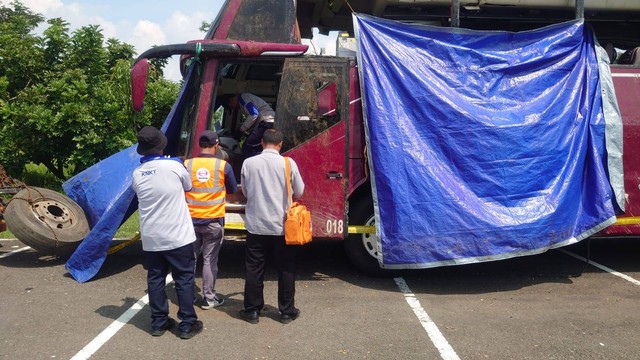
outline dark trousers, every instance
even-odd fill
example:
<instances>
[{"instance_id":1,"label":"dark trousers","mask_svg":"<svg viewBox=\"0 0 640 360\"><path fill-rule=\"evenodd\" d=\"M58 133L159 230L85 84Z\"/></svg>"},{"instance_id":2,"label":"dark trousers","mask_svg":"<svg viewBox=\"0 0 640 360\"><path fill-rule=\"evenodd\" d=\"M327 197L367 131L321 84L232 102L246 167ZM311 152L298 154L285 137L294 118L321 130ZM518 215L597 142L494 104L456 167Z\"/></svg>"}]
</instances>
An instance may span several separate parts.
<instances>
[{"instance_id":1,"label":"dark trousers","mask_svg":"<svg viewBox=\"0 0 640 360\"><path fill-rule=\"evenodd\" d=\"M256 310L261 311L264 306L264 275L267 258L272 256L278 273L278 308L281 314L293 314L295 310L294 302L295 290L295 266L296 248L285 244L284 236L279 236L259 235L248 233L246 241L245 261L246 265L246 277L244 291L244 304L245 310L250 311Z\"/></svg>"},{"instance_id":2,"label":"dark trousers","mask_svg":"<svg viewBox=\"0 0 640 360\"><path fill-rule=\"evenodd\" d=\"M244 157L249 157L260 154L263 150L262 147L261 142L264 132L268 129L273 128L274 123L272 122L260 121L253 129L245 140L242 146L242 153Z\"/></svg>"},{"instance_id":3,"label":"dark trousers","mask_svg":"<svg viewBox=\"0 0 640 360\"><path fill-rule=\"evenodd\" d=\"M152 322L152 329L160 329L165 325L169 312L168 300L165 290L166 277L170 270L174 280L179 309L178 318L181 322L179 327L181 331L188 331L197 319L193 303L195 291L194 278L195 259L193 252L193 244L186 245L172 250L152 252L146 251L148 291Z\"/></svg>"}]
</instances>

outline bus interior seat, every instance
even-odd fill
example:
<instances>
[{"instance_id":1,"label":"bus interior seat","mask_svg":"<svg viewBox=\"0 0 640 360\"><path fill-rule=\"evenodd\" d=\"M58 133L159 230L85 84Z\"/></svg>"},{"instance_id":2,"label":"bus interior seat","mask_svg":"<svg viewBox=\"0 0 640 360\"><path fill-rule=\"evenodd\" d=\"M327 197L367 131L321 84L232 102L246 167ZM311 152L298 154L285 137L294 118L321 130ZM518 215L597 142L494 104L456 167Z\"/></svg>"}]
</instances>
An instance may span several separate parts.
<instances>
[{"instance_id":1,"label":"bus interior seat","mask_svg":"<svg viewBox=\"0 0 640 360\"><path fill-rule=\"evenodd\" d=\"M622 54L618 60L618 64L631 65L633 65L640 66L640 47L636 47L626 51Z\"/></svg>"}]
</instances>

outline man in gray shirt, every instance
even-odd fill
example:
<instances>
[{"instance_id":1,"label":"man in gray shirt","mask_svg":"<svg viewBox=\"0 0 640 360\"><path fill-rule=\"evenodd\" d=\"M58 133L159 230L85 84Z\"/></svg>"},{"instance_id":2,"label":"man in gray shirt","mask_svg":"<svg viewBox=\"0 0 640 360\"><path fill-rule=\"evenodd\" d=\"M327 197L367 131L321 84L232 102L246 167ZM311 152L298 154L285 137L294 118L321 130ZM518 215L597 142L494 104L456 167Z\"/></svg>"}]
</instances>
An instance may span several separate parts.
<instances>
[{"instance_id":1,"label":"man in gray shirt","mask_svg":"<svg viewBox=\"0 0 640 360\"><path fill-rule=\"evenodd\" d=\"M244 310L240 311L240 318L254 324L258 323L260 312L264 306L263 283L266 259L268 255L273 255L278 274L278 306L281 322L286 324L296 319L300 312L294 305L295 287L295 263L296 247L286 245L284 237L284 223L289 202L285 174L285 159L280 155L283 139L282 133L274 129L269 129L264 132L262 140L263 153L245 160L241 172L242 191L247 198L245 225L248 232L245 251L246 275L244 293ZM296 163L290 158L292 195L295 200L303 196L304 184Z\"/></svg>"}]
</instances>

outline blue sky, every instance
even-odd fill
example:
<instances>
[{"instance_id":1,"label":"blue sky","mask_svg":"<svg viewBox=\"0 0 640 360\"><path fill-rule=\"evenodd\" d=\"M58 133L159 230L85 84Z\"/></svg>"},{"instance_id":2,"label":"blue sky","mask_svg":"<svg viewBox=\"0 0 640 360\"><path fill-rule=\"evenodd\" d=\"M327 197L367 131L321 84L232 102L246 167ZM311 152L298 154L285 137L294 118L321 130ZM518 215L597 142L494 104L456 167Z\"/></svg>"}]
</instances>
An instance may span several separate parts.
<instances>
[{"instance_id":1,"label":"blue sky","mask_svg":"<svg viewBox=\"0 0 640 360\"><path fill-rule=\"evenodd\" d=\"M203 21L211 22L216 16L224 2L223 0L184 0L178 1L158 0L20 0L33 11L41 14L48 18L61 17L69 23L72 31L82 26L91 24L99 25L105 38L116 38L124 42L134 45L139 53L155 45L179 43L202 38L205 34L197 29ZM336 45L329 45L336 38L318 35L314 37L313 41L317 50L325 46L330 54ZM173 80L178 80L180 76L176 56L165 69L166 77ZM9 4L12 0L0 0L2 4Z\"/></svg>"}]
</instances>

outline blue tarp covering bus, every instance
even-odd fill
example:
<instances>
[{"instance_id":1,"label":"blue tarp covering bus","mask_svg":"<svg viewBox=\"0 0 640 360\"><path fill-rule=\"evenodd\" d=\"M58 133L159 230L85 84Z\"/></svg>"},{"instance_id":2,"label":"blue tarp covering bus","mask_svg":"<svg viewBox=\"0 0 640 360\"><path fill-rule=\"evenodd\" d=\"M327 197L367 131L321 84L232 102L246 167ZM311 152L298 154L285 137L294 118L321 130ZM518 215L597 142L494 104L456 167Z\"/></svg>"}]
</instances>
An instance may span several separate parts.
<instances>
[{"instance_id":1,"label":"blue tarp covering bus","mask_svg":"<svg viewBox=\"0 0 640 360\"><path fill-rule=\"evenodd\" d=\"M136 151L136 144L92 166L63 183L63 188L69 197L79 204L85 212L90 225L91 231L68 260L65 267L77 282L85 282L93 278L98 272L106 257L113 238L121 224L128 219L131 214L137 210L137 198L131 186L133 170L139 165L141 156ZM177 139L180 135L181 117L189 97L187 93L191 87L192 80L187 80L183 86L175 104L160 129L168 136L168 151L178 143ZM186 79L191 79L192 67Z\"/></svg>"},{"instance_id":2,"label":"blue tarp covering bus","mask_svg":"<svg viewBox=\"0 0 640 360\"><path fill-rule=\"evenodd\" d=\"M375 220L381 250L380 265L385 268L422 268L487 261L537 253L577 242L614 223L623 193L622 184L614 189L610 183L606 144L622 143L620 114L604 114L602 102L603 86L611 87L611 81L602 81L594 37L581 21L574 21L525 32L480 31L405 24L364 15L354 15L367 144L374 192Z\"/></svg>"}]
</instances>

